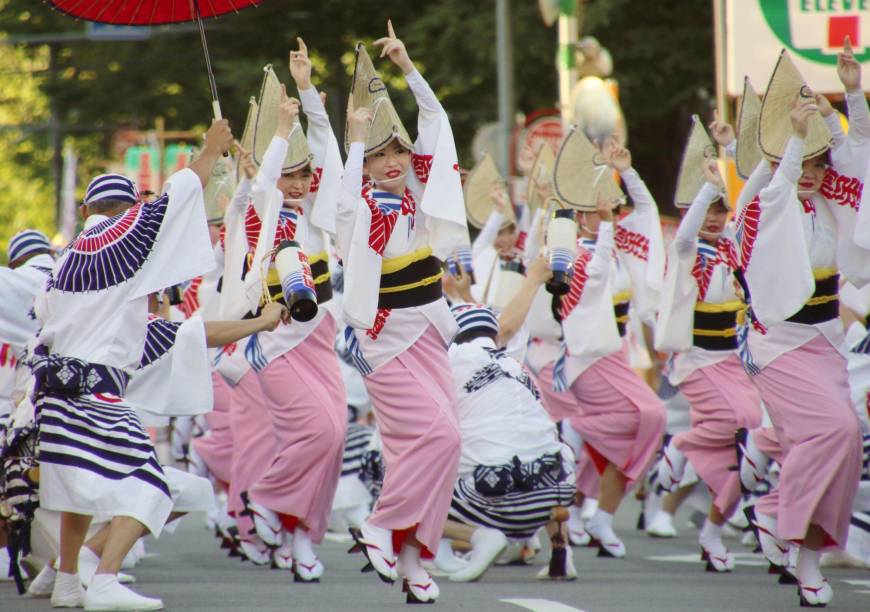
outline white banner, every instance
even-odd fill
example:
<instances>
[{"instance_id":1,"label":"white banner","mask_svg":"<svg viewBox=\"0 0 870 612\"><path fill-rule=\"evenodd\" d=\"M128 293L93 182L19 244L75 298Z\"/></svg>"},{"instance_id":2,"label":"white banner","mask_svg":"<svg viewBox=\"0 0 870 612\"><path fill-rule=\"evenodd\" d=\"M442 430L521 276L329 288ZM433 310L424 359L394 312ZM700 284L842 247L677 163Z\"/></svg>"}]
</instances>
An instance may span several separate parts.
<instances>
[{"instance_id":1,"label":"white banner","mask_svg":"<svg viewBox=\"0 0 870 612\"><path fill-rule=\"evenodd\" d=\"M744 76L748 76L759 94L765 90L771 73L781 49L786 48L809 86L818 93L842 93L843 89L836 74L836 58L842 47L845 36L849 36L858 60L870 69L870 0L726 0L726 75L728 96L738 96L742 93ZM864 88L870 90L870 80L865 79Z\"/></svg>"}]
</instances>

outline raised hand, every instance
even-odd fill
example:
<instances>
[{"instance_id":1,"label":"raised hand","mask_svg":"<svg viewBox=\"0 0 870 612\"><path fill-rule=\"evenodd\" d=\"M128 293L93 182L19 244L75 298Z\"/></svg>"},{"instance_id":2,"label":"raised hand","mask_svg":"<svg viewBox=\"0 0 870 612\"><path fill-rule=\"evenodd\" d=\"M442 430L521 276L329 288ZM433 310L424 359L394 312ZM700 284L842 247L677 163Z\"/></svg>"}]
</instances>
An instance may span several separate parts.
<instances>
[{"instance_id":1,"label":"raised hand","mask_svg":"<svg viewBox=\"0 0 870 612\"><path fill-rule=\"evenodd\" d=\"M390 19L387 21L388 35L373 42L377 46L382 47L380 57L389 56L390 60L402 70L403 74L408 74L415 69L406 50L404 43L397 38Z\"/></svg>"},{"instance_id":2,"label":"raised hand","mask_svg":"<svg viewBox=\"0 0 870 612\"><path fill-rule=\"evenodd\" d=\"M847 35L844 41L844 49L842 53L838 54L837 71L839 77L847 92L861 91L861 65L855 58L850 39Z\"/></svg>"},{"instance_id":3,"label":"raised hand","mask_svg":"<svg viewBox=\"0 0 870 612\"><path fill-rule=\"evenodd\" d=\"M365 142L369 126L373 116L372 112L367 107L354 108L352 96L350 96L348 103L348 129L351 142Z\"/></svg>"},{"instance_id":4,"label":"raised hand","mask_svg":"<svg viewBox=\"0 0 870 612\"><path fill-rule=\"evenodd\" d=\"M283 138L289 137L299 113L300 107L299 101L294 98L288 96L286 92L286 86L282 85L282 89L278 104L277 117L278 115L278 124L276 130L276 135Z\"/></svg>"},{"instance_id":5,"label":"raised hand","mask_svg":"<svg viewBox=\"0 0 870 612\"><path fill-rule=\"evenodd\" d=\"M538 284L542 284L548 281L552 278L552 271L549 264L549 259L542 255L537 255L529 264L527 268L526 276Z\"/></svg>"},{"instance_id":6,"label":"raised hand","mask_svg":"<svg viewBox=\"0 0 870 612\"><path fill-rule=\"evenodd\" d=\"M257 170L256 164L254 162L252 152L243 148L241 144L236 140L233 145L239 150L239 165L246 178L249 180L253 180L256 176Z\"/></svg>"},{"instance_id":7,"label":"raised hand","mask_svg":"<svg viewBox=\"0 0 870 612\"><path fill-rule=\"evenodd\" d=\"M300 91L306 90L311 87L311 62L308 53L307 47L301 37L297 37L297 41L299 49L296 51L290 51L289 58L289 67L291 75L296 83L297 87Z\"/></svg>"},{"instance_id":8,"label":"raised hand","mask_svg":"<svg viewBox=\"0 0 870 612\"><path fill-rule=\"evenodd\" d=\"M631 168L632 164L632 159L629 150L621 145L614 139L609 139L605 144L604 156L610 166L621 174Z\"/></svg>"},{"instance_id":9,"label":"raised hand","mask_svg":"<svg viewBox=\"0 0 870 612\"><path fill-rule=\"evenodd\" d=\"M222 119L214 121L208 130L205 135L204 151L215 153L222 155L229 150L235 140L230 129L228 120Z\"/></svg>"},{"instance_id":10,"label":"raised hand","mask_svg":"<svg viewBox=\"0 0 870 612\"><path fill-rule=\"evenodd\" d=\"M733 127L729 124L719 119L718 110L714 110L714 119L708 126L711 135L718 144L726 147L734 141L735 137L735 133Z\"/></svg>"},{"instance_id":11,"label":"raised hand","mask_svg":"<svg viewBox=\"0 0 870 612\"><path fill-rule=\"evenodd\" d=\"M819 108L814 99L798 97L794 103L790 115L794 133L798 137L803 139L807 137L809 119L814 112L819 112Z\"/></svg>"},{"instance_id":12,"label":"raised hand","mask_svg":"<svg viewBox=\"0 0 870 612\"><path fill-rule=\"evenodd\" d=\"M702 163L702 168L706 181L722 189L724 183L719 170L718 162L714 159L704 159Z\"/></svg>"},{"instance_id":13,"label":"raised hand","mask_svg":"<svg viewBox=\"0 0 870 612\"><path fill-rule=\"evenodd\" d=\"M489 192L490 198L493 202L496 210L503 216L507 215L508 209L510 205L506 198L506 194L504 186L501 182L494 182L491 187Z\"/></svg>"},{"instance_id":14,"label":"raised hand","mask_svg":"<svg viewBox=\"0 0 870 612\"><path fill-rule=\"evenodd\" d=\"M827 97L822 94L815 94L815 100L816 104L819 108L820 113L823 117L827 117L834 113L834 109Z\"/></svg>"}]
</instances>

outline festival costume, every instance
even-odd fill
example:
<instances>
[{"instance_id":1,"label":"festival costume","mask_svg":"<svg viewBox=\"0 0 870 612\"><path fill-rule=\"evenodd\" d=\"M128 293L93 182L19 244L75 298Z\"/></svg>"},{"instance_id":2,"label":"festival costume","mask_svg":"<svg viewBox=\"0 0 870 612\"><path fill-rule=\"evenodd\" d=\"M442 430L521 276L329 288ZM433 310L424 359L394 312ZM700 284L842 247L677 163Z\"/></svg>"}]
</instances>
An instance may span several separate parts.
<instances>
[{"instance_id":1,"label":"festival costume","mask_svg":"<svg viewBox=\"0 0 870 612\"><path fill-rule=\"evenodd\" d=\"M275 455L246 493L250 501L277 514L288 531L293 532L297 525L304 527L313 542L319 543L325 533L341 469L347 417L347 402L334 345L336 330L328 265L327 242L323 233L324 227L315 225L317 216L329 218L329 211L317 210L326 207L333 211L340 169L338 147L317 89L310 88L299 93L308 121L308 140L313 157L315 178L309 195L298 210L283 208L283 196L275 185L288 164L299 165L286 139L274 137L266 151L247 212L246 229L249 236L257 235L252 266L245 280L249 299L258 304L262 293L261 262L277 240L297 240L308 254L318 296L319 310L314 319L306 322L296 321L256 335L262 358L255 368L270 419Z\"/></svg>"},{"instance_id":2,"label":"festival costume","mask_svg":"<svg viewBox=\"0 0 870 612\"><path fill-rule=\"evenodd\" d=\"M43 324L33 368L37 380L35 405L40 434L40 504L44 509L89 515L130 516L158 535L172 506L169 489L151 443L136 413L123 398L130 371L139 363L146 337L147 295L205 273L214 265L206 225L200 180L191 170L183 170L170 177L166 194L154 202L137 204L114 218L91 214L83 231L57 261L49 289L36 303L36 315Z\"/></svg>"},{"instance_id":3,"label":"festival costume","mask_svg":"<svg viewBox=\"0 0 870 612\"><path fill-rule=\"evenodd\" d=\"M431 89L416 70L404 76L419 106L418 140L414 147L404 195L394 195L363 183L362 169L368 143L350 143L337 222L339 254L343 257L345 271L343 313L350 326L345 334L357 369L363 374L382 436L386 470L382 492L363 530L363 537L369 524L382 534L393 533L398 544L408 532L416 530L416 539L432 553L437 549L452 496L460 450L455 394L446 349L457 327L440 290L441 262L468 242L455 149L447 116ZM396 576L388 567L395 557L385 534L380 547L385 563L374 567L389 580ZM357 69L367 60L371 82L380 82L363 48L359 50ZM387 97L373 102L385 118L394 112ZM406 134L398 133L399 139L408 145ZM393 129L385 143L397 134Z\"/></svg>"},{"instance_id":4,"label":"festival costume","mask_svg":"<svg viewBox=\"0 0 870 612\"><path fill-rule=\"evenodd\" d=\"M635 211L617 223L615 241L613 224L601 222L596 241L580 239L569 293L557 301L542 288L535 299L529 324L532 338L526 361L538 381L544 404L554 422L570 418L572 427L579 432L600 474L610 461L625 475L628 487L642 477L658 449L665 423L664 408L649 387L630 369L623 337L629 300L636 300L638 315L647 320L654 311L657 292L661 289L662 241L657 208L641 179L633 169L622 175L635 204ZM561 322L553 318L556 312Z\"/></svg>"},{"instance_id":5,"label":"festival costume","mask_svg":"<svg viewBox=\"0 0 870 612\"><path fill-rule=\"evenodd\" d=\"M721 195L717 187L707 183L700 190L680 226L670 252L668 272L656 332L656 349L677 351L671 362L670 383L678 386L691 405L692 429L674 436L671 444L686 456L700 477L714 493L714 504L725 517L732 515L740 500L740 488L737 474L728 468L734 464L734 432L739 428L753 429L761 425L760 397L753 383L743 370L738 354L737 330L743 315L744 305L735 292L735 271L741 268L734 232L729 225L714 245L696 237L708 208Z\"/></svg>"}]
</instances>

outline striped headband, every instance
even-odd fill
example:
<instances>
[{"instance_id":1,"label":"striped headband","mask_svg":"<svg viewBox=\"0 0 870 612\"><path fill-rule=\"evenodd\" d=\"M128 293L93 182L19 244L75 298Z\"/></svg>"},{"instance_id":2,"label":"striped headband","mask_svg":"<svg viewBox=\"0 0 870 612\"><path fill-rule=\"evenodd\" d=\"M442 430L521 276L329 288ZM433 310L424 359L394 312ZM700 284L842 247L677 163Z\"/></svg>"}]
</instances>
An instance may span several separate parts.
<instances>
[{"instance_id":1,"label":"striped headband","mask_svg":"<svg viewBox=\"0 0 870 612\"><path fill-rule=\"evenodd\" d=\"M135 204L140 201L140 196L134 181L129 178L119 174L115 174L111 173L98 176L91 180L87 188L86 194L82 205L87 205L104 200L110 199Z\"/></svg>"},{"instance_id":2,"label":"striped headband","mask_svg":"<svg viewBox=\"0 0 870 612\"><path fill-rule=\"evenodd\" d=\"M483 329L498 334L499 330L499 324L496 316L492 309L487 306L480 304L468 304L466 303L453 305L450 310L457 322L459 327L459 334L475 329Z\"/></svg>"},{"instance_id":3,"label":"striped headband","mask_svg":"<svg viewBox=\"0 0 870 612\"><path fill-rule=\"evenodd\" d=\"M50 250L51 246L50 242L46 235L41 232L34 230L25 230L11 237L8 247L8 260L11 262L41 250Z\"/></svg>"}]
</instances>

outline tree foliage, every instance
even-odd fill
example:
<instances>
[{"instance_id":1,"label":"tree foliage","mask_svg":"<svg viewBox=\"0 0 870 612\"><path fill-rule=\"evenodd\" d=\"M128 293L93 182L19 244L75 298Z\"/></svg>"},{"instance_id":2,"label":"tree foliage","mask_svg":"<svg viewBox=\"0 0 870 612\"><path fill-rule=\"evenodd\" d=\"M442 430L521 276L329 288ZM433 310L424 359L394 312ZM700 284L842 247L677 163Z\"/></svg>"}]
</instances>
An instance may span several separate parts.
<instances>
[{"instance_id":1,"label":"tree foliage","mask_svg":"<svg viewBox=\"0 0 870 612\"><path fill-rule=\"evenodd\" d=\"M470 163L470 142L478 127L497 118L494 0L418 2L391 0L265 0L260 7L207 22L207 32L224 113L240 132L249 97L258 93L263 64L273 63L280 78L288 83L287 56L298 34L306 38L315 66L315 84L328 94L328 105L338 137L343 135L344 107L350 82L353 44L358 40L370 42L384 34L386 18L392 18L411 55L435 89L451 117L463 163ZM18 65L43 59L43 69L31 74L3 69L0 79L0 125L43 124L48 118L48 100L54 104L62 124L74 128L65 134L88 153L81 167L81 184L109 153L112 132L119 126L149 128L157 117L165 117L167 129L205 128L210 118L210 97L198 35L192 27L154 28L147 41L97 42L84 39L84 24L49 9L46 4L29 0L0 0L0 33L14 40L57 34L74 38L52 42L50 66L46 44L21 42L3 50L3 59L13 53ZM612 0L585 1L583 33L595 34L613 55L636 165L662 204L672 201L673 185L690 113L705 111L713 82L712 18L709 0L687 0L678 4ZM519 112L555 107L557 97L556 29L544 27L534 0L511 1L516 104ZM16 146L0 150L0 235L21 223L42 223L39 217L21 216L22 203L50 209L52 176L46 132L3 131L0 139L13 138ZM376 58L376 64L394 89L393 98L401 114L410 121L414 102L393 66Z\"/></svg>"}]
</instances>

